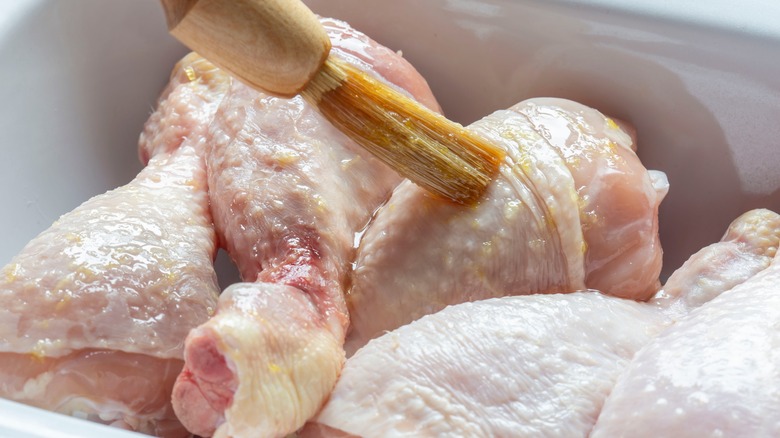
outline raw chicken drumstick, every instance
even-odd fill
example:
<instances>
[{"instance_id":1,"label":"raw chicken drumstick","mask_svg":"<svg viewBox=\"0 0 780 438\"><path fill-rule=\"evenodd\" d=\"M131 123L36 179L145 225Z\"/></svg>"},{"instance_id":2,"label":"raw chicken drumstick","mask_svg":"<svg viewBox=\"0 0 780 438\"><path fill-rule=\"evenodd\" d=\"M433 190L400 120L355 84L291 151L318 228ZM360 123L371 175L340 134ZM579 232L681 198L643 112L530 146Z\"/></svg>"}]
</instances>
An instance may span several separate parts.
<instances>
[{"instance_id":1,"label":"raw chicken drumstick","mask_svg":"<svg viewBox=\"0 0 780 438\"><path fill-rule=\"evenodd\" d=\"M89 200L61 218L30 242L0 273L0 396L32 405L161 436L186 436L187 432L175 418L169 397L175 380L182 367L184 339L190 330L208 319L216 308L218 289L212 263L216 249L216 238L208 208L207 183L202 151L205 132L228 82L213 66L193 55L180 61L167 88L141 139L142 155L152 160L131 183Z\"/></svg>"},{"instance_id":2,"label":"raw chicken drumstick","mask_svg":"<svg viewBox=\"0 0 780 438\"><path fill-rule=\"evenodd\" d=\"M288 100L265 96L235 81L219 110L210 131L208 162L210 194L215 223L221 238L246 281L227 288L220 298L216 316L190 333L185 350L186 365L174 388L174 407L180 419L194 434L244 437L281 436L295 431L320 408L336 381L344 361L343 343L348 320L342 289L354 250L352 240L399 181L396 175L341 134L300 98ZM338 21L323 20L338 55L375 72L429 106L438 108L425 82L404 59Z\"/></svg>"},{"instance_id":3,"label":"raw chicken drumstick","mask_svg":"<svg viewBox=\"0 0 780 438\"><path fill-rule=\"evenodd\" d=\"M597 111L574 102L560 99L532 99L473 123L470 128L509 151L498 176L479 205L467 209L433 198L411 183L403 182L379 211L361 241L347 298L352 322L346 347L349 354L373 337L441 309L447 305L512 294L567 292L590 288L615 296L644 300L657 292L662 253L658 237L657 209L668 187L664 174L646 170L631 148L632 140L617 124Z\"/></svg>"},{"instance_id":4,"label":"raw chicken drumstick","mask_svg":"<svg viewBox=\"0 0 780 438\"><path fill-rule=\"evenodd\" d=\"M780 220L775 214L773 219L764 223L765 233L751 236L750 240L767 245L767 255L774 256L770 266L695 310L642 349L621 376L605 403L592 434L593 438L610 437L775 437L780 436L780 319L780 258L776 254L778 246L777 235L780 231ZM729 284L733 280L727 275L715 279L714 284ZM710 297L709 293L701 293L700 297Z\"/></svg>"},{"instance_id":5,"label":"raw chicken drumstick","mask_svg":"<svg viewBox=\"0 0 780 438\"><path fill-rule=\"evenodd\" d=\"M506 436L587 437L620 373L627 368L635 353L690 308L701 306L700 313L733 292L724 292L734 285L745 287L763 277L780 240L780 215L760 209L748 213L733 222L723 240L700 251L673 275L674 300L667 293L664 306L602 295L596 292L505 297L451 306L371 341L347 361L339 381L322 411L304 428L302 436ZM660 433L653 424L660 420L646 414L661 395L645 389L653 374L638 368L636 375L641 378L614 406L613 424L619 425L625 436L681 436L679 431L693 428L690 415L685 427ZM698 407L705 396L691 391L679 394L678 401L688 395ZM681 368L693 377L703 362L698 359ZM674 401L655 409L673 419ZM678 368L681 361L668 355L663 362ZM637 431L636 415L648 420ZM699 429L689 436L713 436ZM710 269L701 269L704 258L711 261ZM757 369L771 364L763 359ZM702 338L688 337L692 345ZM687 308L675 302L688 300ZM605 436L617 436L612 428Z\"/></svg>"},{"instance_id":6,"label":"raw chicken drumstick","mask_svg":"<svg viewBox=\"0 0 780 438\"><path fill-rule=\"evenodd\" d=\"M670 276L664 287L651 301L678 314L686 314L691 309L698 307L711 300L722 291L729 290L768 267L775 256L780 232L780 216L774 212L763 208L745 213L732 223L720 242L704 248L688 259L683 266Z\"/></svg>"}]
</instances>

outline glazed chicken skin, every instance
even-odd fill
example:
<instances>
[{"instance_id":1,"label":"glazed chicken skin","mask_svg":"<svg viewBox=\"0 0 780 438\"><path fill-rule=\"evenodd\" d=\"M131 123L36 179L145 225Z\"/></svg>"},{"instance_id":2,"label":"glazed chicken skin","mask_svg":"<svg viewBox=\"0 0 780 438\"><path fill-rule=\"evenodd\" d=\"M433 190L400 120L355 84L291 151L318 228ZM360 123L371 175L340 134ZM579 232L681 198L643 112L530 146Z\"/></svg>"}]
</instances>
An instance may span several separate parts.
<instances>
[{"instance_id":1,"label":"glazed chicken skin","mask_svg":"<svg viewBox=\"0 0 780 438\"><path fill-rule=\"evenodd\" d=\"M668 187L664 174L645 170L632 149L632 140L617 124L597 111L571 101L559 99L531 99L472 123L469 128L507 150L508 154L498 176L477 206L463 208L432 197L409 182L402 183L379 211L361 240L348 300L352 322L346 350L351 353L375 336L453 304L513 294L568 292L590 288L619 297L646 300L658 290L662 253L658 238L657 209Z\"/></svg>"},{"instance_id":2,"label":"glazed chicken skin","mask_svg":"<svg viewBox=\"0 0 780 438\"><path fill-rule=\"evenodd\" d=\"M340 133L299 97L287 100L261 94L235 81L219 110L209 134L207 160L212 208L217 232L246 282L233 285L222 293L216 315L189 335L185 350L186 365L173 390L174 407L180 419L194 434L238 437L281 436L295 431L320 408L335 382L345 359L343 345L348 319L343 293L348 267L354 257L353 234L364 227L373 212L387 197L401 178ZM340 22L326 19L322 21L333 41L334 53L390 81L433 109L438 108L424 80L401 57Z\"/></svg>"},{"instance_id":3,"label":"glazed chicken skin","mask_svg":"<svg viewBox=\"0 0 780 438\"><path fill-rule=\"evenodd\" d=\"M182 367L183 345L189 330L207 320L217 307L218 288L212 263L216 249L216 237L208 208L206 172L202 152L205 130L227 85L225 78L204 61L193 55L180 61L140 144L150 162L131 183L93 198L63 216L33 240L0 272L0 396L36 406L161 436L184 436L188 434L175 417L169 400L173 384Z\"/></svg>"},{"instance_id":4,"label":"glazed chicken skin","mask_svg":"<svg viewBox=\"0 0 780 438\"><path fill-rule=\"evenodd\" d=\"M593 438L610 437L654 437L659 436L692 437L716 436L731 437L772 437L780 435L780 385L777 377L780 373L780 361L777 350L780 321L780 259L777 255L780 218L772 212L764 211L768 219L763 224L763 233L745 235L748 241L766 246L764 254L745 264L745 272L757 270L766 258L771 259L771 265L695 310L642 349L621 376L605 403L592 434ZM717 274L711 284L733 284L733 275ZM711 294L699 292L694 303ZM700 268L706 266L695 261L690 265Z\"/></svg>"},{"instance_id":5,"label":"glazed chicken skin","mask_svg":"<svg viewBox=\"0 0 780 438\"><path fill-rule=\"evenodd\" d=\"M504 297L451 306L372 340L348 360L342 374L324 409L303 429L303 437L344 436L507 436L588 437L619 375L629 366L636 352L649 344L661 343L652 340L666 329L678 330L673 324L690 310L701 306L700 313L728 295L732 286L752 284L765 274L780 241L780 215L764 210L755 210L733 221L722 241L701 250L675 272L667 286L673 289L649 304L604 295L594 291L559 294ZM681 436L681 428L660 433L650 419L637 431L633 416L645 416L644 403L632 401L654 374L638 369L636 375L643 378L616 404L612 420L626 436ZM702 362L690 361L685 368L691 377ZM678 367L681 361L670 356L663 361ZM712 436L696 428L697 432L686 436ZM681 342L696 343L698 338L690 337ZM603 436L617 436L612 428ZM676 405L669 403L669 418ZM705 270L702 260L711 261ZM624 407L634 410L629 416Z\"/></svg>"}]
</instances>

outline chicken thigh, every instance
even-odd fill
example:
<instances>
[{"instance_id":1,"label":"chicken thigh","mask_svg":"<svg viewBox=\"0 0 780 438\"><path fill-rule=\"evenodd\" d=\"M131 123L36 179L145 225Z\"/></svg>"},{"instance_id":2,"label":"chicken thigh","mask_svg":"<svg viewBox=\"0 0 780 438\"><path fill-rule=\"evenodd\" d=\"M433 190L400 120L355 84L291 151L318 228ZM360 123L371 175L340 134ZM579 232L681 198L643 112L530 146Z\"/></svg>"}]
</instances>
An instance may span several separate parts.
<instances>
[{"instance_id":1,"label":"chicken thigh","mask_svg":"<svg viewBox=\"0 0 780 438\"><path fill-rule=\"evenodd\" d=\"M170 392L182 365L184 340L190 329L207 320L216 309L218 290L212 263L216 248L216 238L208 208L205 167L202 152L205 130L215 111L228 81L214 67L193 54L179 62L168 87L141 140L142 154L152 159L130 184L92 198L61 218L30 242L0 273L0 395L32 405L161 436L186 436L186 431L175 418L170 402Z\"/></svg>"},{"instance_id":2,"label":"chicken thigh","mask_svg":"<svg viewBox=\"0 0 780 438\"><path fill-rule=\"evenodd\" d=\"M780 220L775 214L773 220L765 223L765 233L750 238L754 241L763 240L768 243L764 257L773 257L771 265L692 312L641 350L618 381L606 402L592 434L593 438L606 437L780 437L780 334L780 258L776 254L780 229ZM719 275L714 283L729 284L730 280Z\"/></svg>"},{"instance_id":3,"label":"chicken thigh","mask_svg":"<svg viewBox=\"0 0 780 438\"><path fill-rule=\"evenodd\" d=\"M508 150L500 173L478 205L466 209L435 198L410 183L401 183L387 204L380 209L362 239L347 299L352 320L346 351L353 352L371 338L451 304L513 294L568 292L590 288L615 296L644 300L657 291L662 254L658 238L657 211L668 185L662 172L647 172L631 148L633 140L610 119L588 107L563 99L532 99L473 123L470 128Z\"/></svg>"},{"instance_id":4,"label":"chicken thigh","mask_svg":"<svg viewBox=\"0 0 780 438\"><path fill-rule=\"evenodd\" d=\"M628 366L635 353L680 316L682 306L672 302L691 298L686 290L667 300L669 306L617 298L593 292L505 297L451 306L371 341L349 359L327 404L301 434L305 436L533 436L566 437L587 436L620 373ZM756 276L755 266L766 266L780 239L779 216L767 211L755 211L736 219L722 241L702 250L674 274L677 287L699 280L701 287L688 289L697 299L687 303L691 308L703 304L734 285ZM709 256L722 261L723 271L702 271L695 261ZM630 418L618 418L629 431L634 430ZM739 268L740 261L747 261L748 269ZM729 276L730 283L718 280Z\"/></svg>"},{"instance_id":5,"label":"chicken thigh","mask_svg":"<svg viewBox=\"0 0 780 438\"><path fill-rule=\"evenodd\" d=\"M594 292L503 297L455 305L401 327L372 341L349 359L328 402L302 436L339 436L340 432L363 437L396 436L583 436L595 421L601 403L609 393L618 372L628 364L634 353L665 326L663 316L651 306Z\"/></svg>"},{"instance_id":6,"label":"chicken thigh","mask_svg":"<svg viewBox=\"0 0 780 438\"><path fill-rule=\"evenodd\" d=\"M343 287L354 250L354 234L365 226L373 212L387 197L400 178L326 122L311 106L298 97L288 100L267 96L234 82L211 128L207 161L213 214L218 233L246 283L235 284L222 293L216 315L189 335L185 351L186 365L174 388L174 409L192 433L205 436L279 436L295 431L319 409L336 381L344 361L343 343L348 320ZM322 21L333 41L334 53L381 76L430 107L438 108L425 82L405 60L339 21Z\"/></svg>"}]
</instances>

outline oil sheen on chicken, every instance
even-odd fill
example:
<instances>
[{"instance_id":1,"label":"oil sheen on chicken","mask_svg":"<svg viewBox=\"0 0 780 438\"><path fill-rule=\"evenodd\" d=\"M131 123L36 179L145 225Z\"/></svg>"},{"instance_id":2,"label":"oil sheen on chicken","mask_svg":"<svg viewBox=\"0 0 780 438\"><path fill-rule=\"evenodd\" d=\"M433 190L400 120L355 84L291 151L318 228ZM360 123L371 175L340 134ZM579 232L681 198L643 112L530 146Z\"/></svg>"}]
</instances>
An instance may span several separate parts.
<instances>
[{"instance_id":1,"label":"oil sheen on chicken","mask_svg":"<svg viewBox=\"0 0 780 438\"><path fill-rule=\"evenodd\" d=\"M181 60L141 140L142 156L151 161L134 180L127 185L91 199L64 216L33 240L0 272L0 396L52 410L157 435L184 436L188 433L174 417L169 394L182 365L184 340L190 329L207 320L216 309L218 290L212 263L216 248L216 237L208 207L205 168L202 153L205 128L212 118L227 83L225 77L196 55Z\"/></svg>"},{"instance_id":2,"label":"oil sheen on chicken","mask_svg":"<svg viewBox=\"0 0 780 438\"><path fill-rule=\"evenodd\" d=\"M535 295L497 298L452 306L374 339L349 359L327 404L301 434L306 437L341 436L504 436L587 437L619 375L629 366L636 352L653 341L654 337L680 320L684 320L688 310L702 306L699 312L726 296L734 285L748 286L765 274L780 240L780 215L757 209L735 220L722 240L702 250L676 271L668 286L674 290L655 302L643 303L607 296L593 291L568 294ZM660 396L641 385L670 374L657 376L637 370L636 376L642 378L615 406L611 421L621 427L622 435L615 435L612 428L603 436L683 436L686 429L698 432L684 436L713 436L708 429L678 422L681 428L658 433L652 411L642 401ZM684 369L688 376L707 371L709 361L688 361ZM654 409L660 413L666 408L671 419L677 406L671 403ZM649 420L636 431L635 415ZM704 410L696 401L685 401L683 393L679 393L682 407L689 402ZM704 271L700 263L704 258L714 262ZM681 360L670 356L666 362L678 367ZM763 360L758 368L772 367L771 361ZM719 413L722 419L736 414ZM749 395L759 387L744 392Z\"/></svg>"},{"instance_id":3,"label":"oil sheen on chicken","mask_svg":"<svg viewBox=\"0 0 780 438\"><path fill-rule=\"evenodd\" d=\"M278 436L293 432L318 410L335 383L344 361L343 343L348 320L343 287L353 252L353 234L365 226L374 210L385 200L400 178L335 129L301 98L281 99L264 95L234 81L210 129L208 158L209 182L214 220L221 239L246 282L228 287L220 298L216 316L189 334L185 351L186 365L174 388L174 408L191 432L205 436ZM334 54L375 73L432 108L438 108L425 82L404 59L341 22L325 19L323 23L333 41Z\"/></svg>"},{"instance_id":4,"label":"oil sheen on chicken","mask_svg":"<svg viewBox=\"0 0 780 438\"><path fill-rule=\"evenodd\" d=\"M668 187L664 174L645 170L632 148L632 139L612 120L591 108L563 99L532 99L488 116L469 127L509 152L498 176L478 205L466 209L435 198L408 182L402 183L379 211L361 240L348 300L352 322L346 350L351 353L373 337L449 305L493 297L537 293L569 292L589 288L619 297L646 300L657 291L662 254L658 238L658 207Z\"/></svg>"}]
</instances>

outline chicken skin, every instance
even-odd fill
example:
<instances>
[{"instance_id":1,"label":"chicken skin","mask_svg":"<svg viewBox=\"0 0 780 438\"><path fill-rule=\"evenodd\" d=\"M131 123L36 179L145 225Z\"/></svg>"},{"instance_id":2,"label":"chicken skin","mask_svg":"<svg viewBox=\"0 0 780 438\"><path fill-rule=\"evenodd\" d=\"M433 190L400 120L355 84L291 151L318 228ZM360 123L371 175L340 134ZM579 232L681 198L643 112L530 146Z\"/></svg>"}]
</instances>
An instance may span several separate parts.
<instances>
[{"instance_id":1,"label":"chicken skin","mask_svg":"<svg viewBox=\"0 0 780 438\"><path fill-rule=\"evenodd\" d=\"M560 99L532 99L473 123L470 128L508 151L499 175L478 205L466 209L435 198L408 182L401 184L375 217L361 241L348 298L352 322L346 350L351 353L372 338L452 304L508 295L567 292L590 288L619 297L646 300L658 290L662 253L658 237L658 207L668 187L664 174L645 170L632 148L632 140L614 121L583 105Z\"/></svg>"},{"instance_id":2,"label":"chicken skin","mask_svg":"<svg viewBox=\"0 0 780 438\"><path fill-rule=\"evenodd\" d=\"M387 197L400 178L325 121L315 109L298 97L289 100L264 95L235 81L219 110L209 134L207 160L211 201L217 232L246 282L232 285L221 295L216 315L189 335L185 351L186 365L175 386L173 395L176 412L191 432L204 436L281 436L295 431L320 408L336 381L345 357L343 345L348 319L343 289L354 250L354 234L365 226L374 211ZM400 56L340 22L326 19L322 21L331 37L335 53L399 87L434 109L438 108L424 80Z\"/></svg>"},{"instance_id":3,"label":"chicken skin","mask_svg":"<svg viewBox=\"0 0 780 438\"><path fill-rule=\"evenodd\" d=\"M131 183L88 200L34 238L0 273L0 396L68 414L162 436L186 436L186 432L174 415L169 398L174 382L183 365L184 340L190 330L207 320L217 307L218 289L213 264L217 242L208 206L206 171L202 153L205 132L227 85L227 79L210 64L192 54L176 65L171 81L141 140L142 155L149 159L148 164Z\"/></svg>"},{"instance_id":4,"label":"chicken skin","mask_svg":"<svg viewBox=\"0 0 780 438\"><path fill-rule=\"evenodd\" d=\"M664 338L663 330L676 331L675 321L683 319L688 310L702 306L692 317L732 293L727 291L734 285L748 286L765 276L780 239L780 215L760 209L744 215L733 222L722 241L703 249L673 275L675 292L683 285L701 284L655 302L643 303L604 295L594 291L560 294L517 296L491 299L451 306L372 340L349 359L327 405L303 431L303 437L364 436L469 436L588 437L607 398L624 370L632 369L635 352ZM645 416L645 397L633 400L654 374L636 370L641 380L616 404L612 421L621 427L622 436L636 436L636 425L625 409L634 409L632 416ZM681 436L678 430L661 433L648 422L641 430L649 436ZM703 258L719 260L721 269L702 270L697 262ZM689 377L702 362L691 360L685 368ZM678 367L682 359L665 358ZM617 436L612 428L603 436ZM681 390L680 396L696 393ZM709 436L698 432L687 436Z\"/></svg>"},{"instance_id":5,"label":"chicken skin","mask_svg":"<svg viewBox=\"0 0 780 438\"><path fill-rule=\"evenodd\" d=\"M732 267L727 274L719 273L700 284L723 286L734 283L734 273L758 272L747 281L737 283L730 290L715 297L710 293L699 293L690 297L687 306L696 305L702 298L711 300L693 311L642 349L619 379L603 408L591 437L652 437L661 436L690 437L718 436L731 437L771 437L780 435L780 388L777 377L780 373L780 360L777 350L780 321L780 259L777 255L780 216L765 210L761 214L764 219L758 233L745 233L743 228L732 233L736 245L747 247L762 245L764 252L744 251L730 263L720 264ZM694 259L688 267L701 269L705 265ZM717 272L717 264L711 264L705 272ZM767 260L772 264L760 270ZM736 268L743 262L746 269ZM701 287L693 287L694 291L700 292Z\"/></svg>"}]
</instances>

